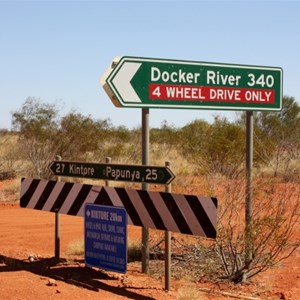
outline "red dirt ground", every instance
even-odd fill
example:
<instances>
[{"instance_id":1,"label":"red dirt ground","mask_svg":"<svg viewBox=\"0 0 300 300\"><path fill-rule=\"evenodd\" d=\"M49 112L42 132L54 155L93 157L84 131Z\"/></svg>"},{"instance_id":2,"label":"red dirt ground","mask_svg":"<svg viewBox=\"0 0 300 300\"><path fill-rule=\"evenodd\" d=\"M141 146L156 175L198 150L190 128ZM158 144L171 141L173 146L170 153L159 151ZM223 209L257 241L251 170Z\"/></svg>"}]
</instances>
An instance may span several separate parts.
<instances>
[{"instance_id":1,"label":"red dirt ground","mask_svg":"<svg viewBox=\"0 0 300 300\"><path fill-rule=\"evenodd\" d=\"M0 206L0 300L55 299L59 300L80 299L136 299L141 300L164 299L184 299L188 300L197 299L228 299L232 298L247 299L283 299L296 300L300 299L300 249L296 250L291 257L286 260L278 267L261 274L250 283L241 285L215 284L201 280L197 284L195 279L171 280L171 291L164 291L164 277L158 278L141 273L141 263L128 263L126 275L85 267L82 257L71 259L66 253L69 246L72 242L83 239L83 218L61 215L60 227L61 237L60 250L61 258L58 263L54 258L54 223L55 215L51 213L21 208L18 203L2 202ZM128 226L128 240L140 239L141 231L140 227ZM28 259L30 255L36 256L35 260L30 263ZM0 182L0 192L3 188L6 182Z\"/></svg>"}]
</instances>

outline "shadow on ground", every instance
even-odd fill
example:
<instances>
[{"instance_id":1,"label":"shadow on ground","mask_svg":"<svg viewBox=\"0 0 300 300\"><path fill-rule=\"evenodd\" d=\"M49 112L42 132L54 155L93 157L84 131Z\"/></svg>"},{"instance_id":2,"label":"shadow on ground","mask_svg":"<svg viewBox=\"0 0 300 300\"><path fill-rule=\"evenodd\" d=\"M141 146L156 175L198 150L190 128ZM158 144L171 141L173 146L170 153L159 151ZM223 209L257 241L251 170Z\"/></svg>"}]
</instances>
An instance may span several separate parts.
<instances>
[{"instance_id":1,"label":"shadow on ground","mask_svg":"<svg viewBox=\"0 0 300 300\"><path fill-rule=\"evenodd\" d=\"M127 290L128 288L133 289L146 289L142 287L140 288L126 286L122 286L122 283L116 287L101 281L101 280L106 281L110 280L115 281L121 280L115 276L112 276L101 270L88 267L83 264L83 260L73 260L71 264L66 259L46 258L35 259L32 262L28 260L21 260L1 255L0 256L0 273L4 272L27 271L43 277L47 277L52 279L57 280L83 288L97 292L100 290L104 290L112 293L132 299L143 300L154 300L154 298L146 296Z\"/></svg>"}]
</instances>

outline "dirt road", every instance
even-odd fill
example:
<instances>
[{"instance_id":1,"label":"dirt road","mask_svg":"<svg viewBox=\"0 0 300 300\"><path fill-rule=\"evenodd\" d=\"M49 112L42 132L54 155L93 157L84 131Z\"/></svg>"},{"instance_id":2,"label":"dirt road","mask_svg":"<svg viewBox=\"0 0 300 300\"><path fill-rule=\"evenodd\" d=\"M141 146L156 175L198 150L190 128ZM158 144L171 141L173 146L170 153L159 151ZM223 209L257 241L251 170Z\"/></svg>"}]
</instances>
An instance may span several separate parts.
<instances>
[{"instance_id":1,"label":"dirt road","mask_svg":"<svg viewBox=\"0 0 300 300\"><path fill-rule=\"evenodd\" d=\"M164 291L164 280L163 275L159 278L141 273L140 262L128 263L128 270L125 276L119 273L109 272L93 268L89 268L84 265L83 257L71 257L67 253L71 243L83 239L83 218L61 215L61 236L60 247L61 259L58 261L54 259L54 223L55 215L51 213L29 209L20 208L18 203L10 204L1 202L0 210L0 300L57 299L61 300L78 299L138 299L144 300L161 299L230 299L219 294L207 293L209 289L219 292L230 293L236 295L246 295L255 299L286 299L295 300L300 299L300 253L299 249L278 268L266 272L260 275L250 284L236 286L230 285L213 284L205 281L198 281L194 278L172 279L171 284L171 291ZM140 238L141 228L129 225L128 238L133 240ZM208 289L202 293L200 289ZM33 261L28 260L31 256Z\"/></svg>"}]
</instances>

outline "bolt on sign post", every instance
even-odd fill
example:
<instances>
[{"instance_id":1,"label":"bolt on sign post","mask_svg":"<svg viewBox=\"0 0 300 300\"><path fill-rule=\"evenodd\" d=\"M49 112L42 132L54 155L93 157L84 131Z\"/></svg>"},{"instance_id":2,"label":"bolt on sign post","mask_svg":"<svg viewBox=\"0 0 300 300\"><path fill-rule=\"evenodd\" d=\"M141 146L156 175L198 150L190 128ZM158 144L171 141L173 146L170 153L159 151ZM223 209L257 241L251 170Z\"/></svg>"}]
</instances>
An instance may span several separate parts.
<instances>
[{"instance_id":1,"label":"bolt on sign post","mask_svg":"<svg viewBox=\"0 0 300 300\"><path fill-rule=\"evenodd\" d=\"M108 68L99 81L114 104L121 107L150 108L206 109L229 110L280 110L282 94L282 69L275 67L254 66L217 63L185 61L176 60L129 57L123 57L114 59L113 67Z\"/></svg>"}]
</instances>

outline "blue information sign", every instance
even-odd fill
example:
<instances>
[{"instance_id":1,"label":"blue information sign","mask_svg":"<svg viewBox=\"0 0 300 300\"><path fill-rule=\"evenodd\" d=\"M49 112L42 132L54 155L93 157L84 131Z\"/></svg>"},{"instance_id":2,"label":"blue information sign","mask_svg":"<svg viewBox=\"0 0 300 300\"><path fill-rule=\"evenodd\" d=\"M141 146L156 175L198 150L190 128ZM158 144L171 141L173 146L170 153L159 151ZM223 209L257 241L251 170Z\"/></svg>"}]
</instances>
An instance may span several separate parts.
<instances>
[{"instance_id":1,"label":"blue information sign","mask_svg":"<svg viewBox=\"0 0 300 300\"><path fill-rule=\"evenodd\" d=\"M85 246L85 263L88 265L105 269L121 273L126 273L127 263L127 214L125 209L120 207L107 206L94 204L85 204L84 226Z\"/></svg>"}]
</instances>

